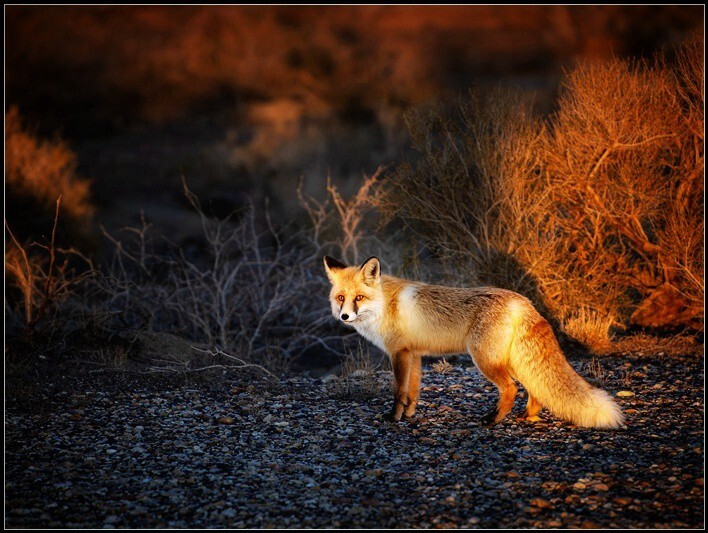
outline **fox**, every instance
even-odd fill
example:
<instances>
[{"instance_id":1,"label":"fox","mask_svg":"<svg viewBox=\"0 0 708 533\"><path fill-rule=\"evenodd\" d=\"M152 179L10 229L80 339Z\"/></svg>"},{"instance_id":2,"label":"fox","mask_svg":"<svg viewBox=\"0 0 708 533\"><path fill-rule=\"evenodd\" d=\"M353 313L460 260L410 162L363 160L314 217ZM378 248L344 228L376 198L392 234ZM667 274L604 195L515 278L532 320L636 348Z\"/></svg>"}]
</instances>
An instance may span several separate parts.
<instances>
[{"instance_id":1,"label":"fox","mask_svg":"<svg viewBox=\"0 0 708 533\"><path fill-rule=\"evenodd\" d=\"M324 256L324 267L331 285L330 298L332 315L388 354L394 377L394 403L386 419L393 422L413 418L419 400L422 372L422 357L469 353L476 367L500 391L496 408L481 418L481 425L492 426L501 422L511 412L518 390L517 381L525 387L528 397L525 410L520 419L533 423L541 421L539 413L544 406L553 414L580 427L617 429L625 426L624 413L607 392L592 386L571 367L561 349L551 326L526 297L513 291L495 287L460 288L428 284L382 274L379 258L369 257L361 266L349 266L329 256Z\"/></svg>"}]
</instances>

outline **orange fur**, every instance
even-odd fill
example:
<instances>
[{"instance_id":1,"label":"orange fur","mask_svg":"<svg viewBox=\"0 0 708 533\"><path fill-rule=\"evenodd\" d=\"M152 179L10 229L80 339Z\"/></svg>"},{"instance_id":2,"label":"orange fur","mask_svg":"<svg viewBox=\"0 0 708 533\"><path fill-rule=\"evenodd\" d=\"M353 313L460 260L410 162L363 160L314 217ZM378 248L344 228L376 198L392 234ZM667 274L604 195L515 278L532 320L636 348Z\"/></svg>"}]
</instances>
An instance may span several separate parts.
<instances>
[{"instance_id":1,"label":"orange fur","mask_svg":"<svg viewBox=\"0 0 708 533\"><path fill-rule=\"evenodd\" d=\"M624 418L619 408L606 392L592 387L572 369L561 351L551 327L539 314L528 299L514 292L493 287L461 288L437 286L381 275L379 259L371 258L359 267L348 267L330 258L325 258L325 268L332 285L330 297L334 316L352 326L366 338L388 353L394 370L396 389L391 418L398 421L403 415L412 416L417 405L420 383L420 356L425 355L444 355L468 352L481 372L499 388L500 396L496 410L483 418L484 422L499 423L512 408L517 391L515 380L521 382L528 391L529 399L525 416L527 420L537 420L541 406L546 406L555 414L582 426L615 428L624 425Z\"/></svg>"}]
</instances>

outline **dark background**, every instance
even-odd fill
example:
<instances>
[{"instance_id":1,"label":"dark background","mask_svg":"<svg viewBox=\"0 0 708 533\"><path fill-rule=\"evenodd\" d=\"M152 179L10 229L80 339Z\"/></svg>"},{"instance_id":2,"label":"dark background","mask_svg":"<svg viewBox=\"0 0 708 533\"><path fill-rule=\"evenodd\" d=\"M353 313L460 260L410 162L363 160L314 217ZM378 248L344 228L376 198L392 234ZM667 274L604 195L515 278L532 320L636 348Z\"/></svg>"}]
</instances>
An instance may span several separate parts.
<instances>
[{"instance_id":1,"label":"dark background","mask_svg":"<svg viewBox=\"0 0 708 533\"><path fill-rule=\"evenodd\" d=\"M276 219L305 221L293 194L301 178L309 193L322 196L328 175L346 191L354 190L363 173L372 173L378 165L399 162L409 144L401 114L412 105L462 95L473 85L491 89L500 86L521 87L533 99L539 112L552 111L561 74L578 63L615 57L649 57L660 48L670 49L703 23L703 6L480 6L424 7L420 6L304 7L188 7L6 6L6 110L15 105L26 124L42 138L63 138L78 157L78 175L90 179L95 222L110 229L136 223L143 211L156 228L176 238L193 233L196 222L184 200L179 180L182 174L212 213L223 216L251 199L260 206L268 196Z\"/></svg>"}]
</instances>

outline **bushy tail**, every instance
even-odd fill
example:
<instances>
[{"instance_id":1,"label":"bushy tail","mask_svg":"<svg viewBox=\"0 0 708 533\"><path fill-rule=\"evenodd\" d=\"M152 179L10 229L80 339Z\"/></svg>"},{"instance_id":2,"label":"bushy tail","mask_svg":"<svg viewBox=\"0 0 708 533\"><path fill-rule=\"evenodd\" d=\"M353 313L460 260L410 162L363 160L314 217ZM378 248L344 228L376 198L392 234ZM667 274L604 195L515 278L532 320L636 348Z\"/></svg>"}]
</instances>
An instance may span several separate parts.
<instances>
[{"instance_id":1,"label":"bushy tail","mask_svg":"<svg viewBox=\"0 0 708 533\"><path fill-rule=\"evenodd\" d=\"M534 397L554 414L583 427L615 428L624 427L624 416L620 408L606 391L593 387L577 374L567 361L560 348L551 327L545 320L541 319L535 325L519 332L511 352L511 367L516 377L524 386L530 395Z\"/></svg>"}]
</instances>

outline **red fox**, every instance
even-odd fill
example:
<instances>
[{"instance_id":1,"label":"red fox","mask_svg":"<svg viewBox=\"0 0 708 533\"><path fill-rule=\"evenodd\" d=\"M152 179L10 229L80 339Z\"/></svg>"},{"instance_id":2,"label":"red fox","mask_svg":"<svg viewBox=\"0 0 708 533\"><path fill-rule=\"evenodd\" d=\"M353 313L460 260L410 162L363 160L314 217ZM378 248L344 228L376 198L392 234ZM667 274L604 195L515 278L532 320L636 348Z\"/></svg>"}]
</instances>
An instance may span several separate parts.
<instances>
[{"instance_id":1,"label":"red fox","mask_svg":"<svg viewBox=\"0 0 708 533\"><path fill-rule=\"evenodd\" d=\"M394 421L413 416L419 399L421 376L421 356L426 355L442 355L468 352L479 370L499 389L500 395L496 409L482 418L482 424L489 425L499 423L511 410L518 390L514 380L520 382L528 391L528 401L522 418L531 422L539 421L538 413L544 405L554 414L579 426L606 428L624 427L624 414L606 391L593 387L574 371L563 354L550 325L524 296L511 291L493 287L457 288L425 284L381 274L379 260L372 256L360 266L348 266L326 255L324 262L326 272L332 285L330 299L333 316L351 327L390 356L395 382L394 404L388 418Z\"/></svg>"}]
</instances>

